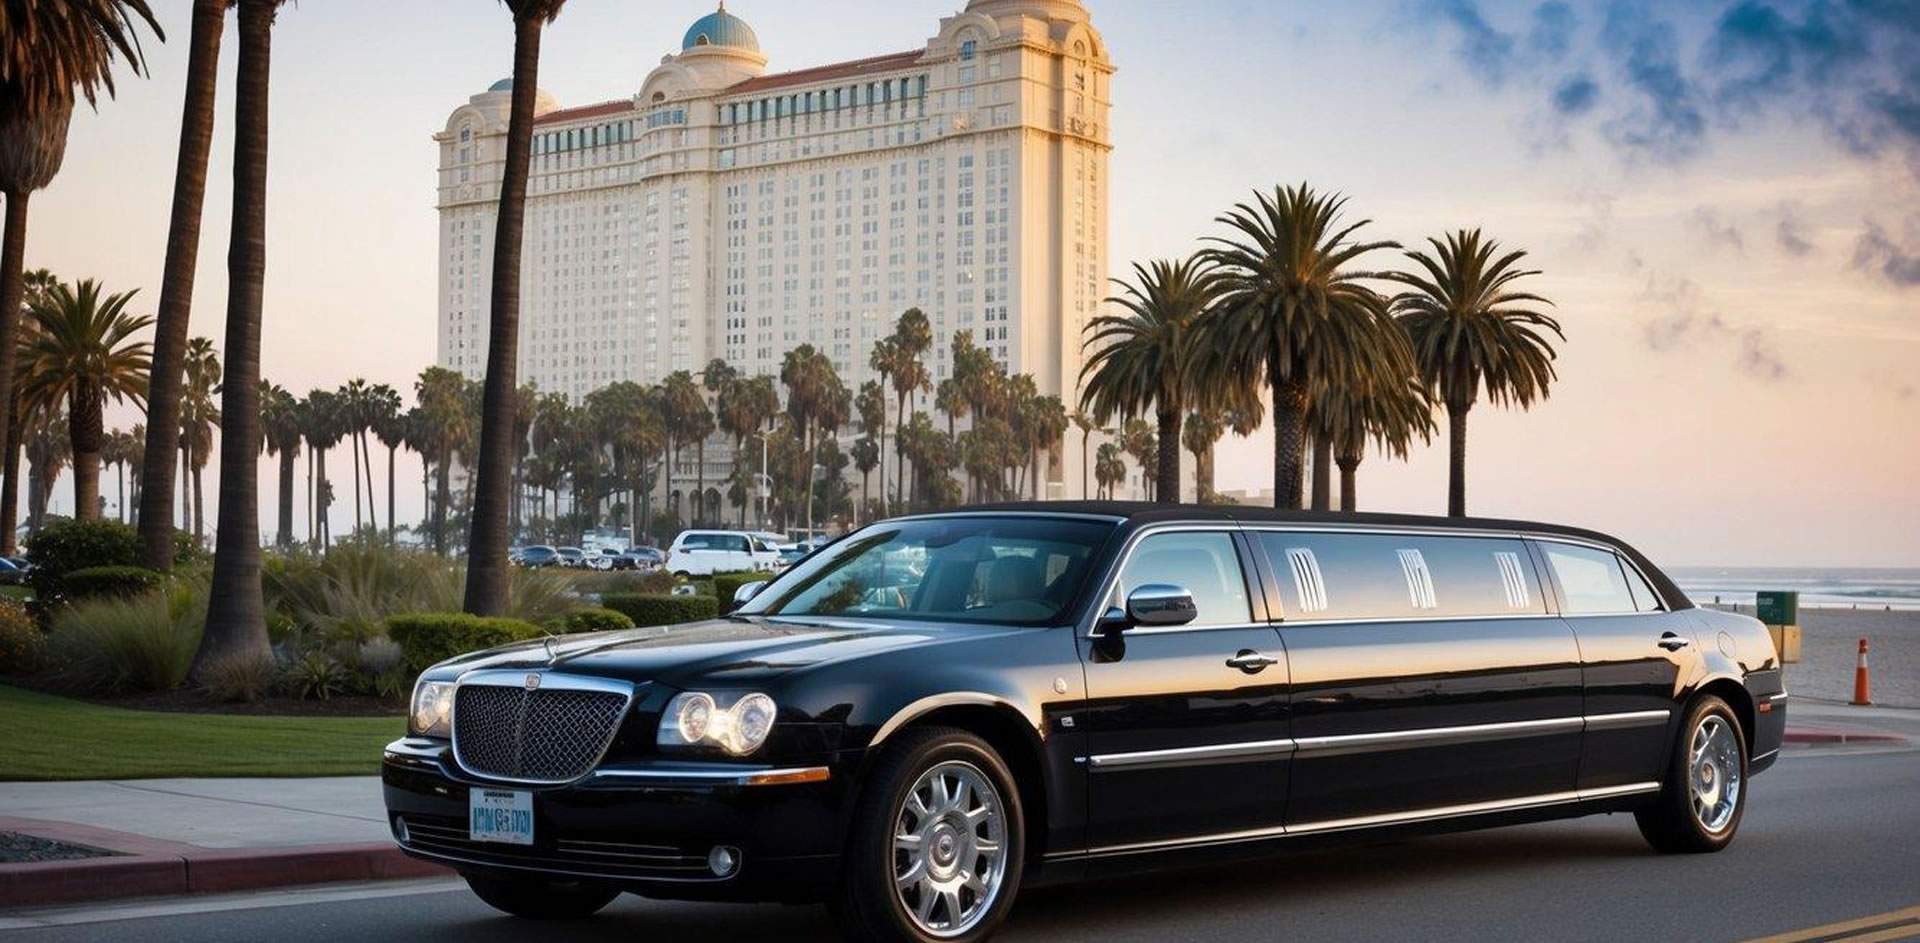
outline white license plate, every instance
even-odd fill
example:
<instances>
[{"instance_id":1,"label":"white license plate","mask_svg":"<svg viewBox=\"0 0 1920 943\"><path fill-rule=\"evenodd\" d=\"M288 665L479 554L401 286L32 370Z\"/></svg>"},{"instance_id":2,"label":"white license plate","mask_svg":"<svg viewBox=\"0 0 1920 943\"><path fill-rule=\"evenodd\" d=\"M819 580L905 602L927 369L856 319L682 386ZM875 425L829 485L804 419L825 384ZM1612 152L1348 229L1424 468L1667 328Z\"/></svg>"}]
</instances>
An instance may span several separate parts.
<instances>
[{"instance_id":1,"label":"white license plate","mask_svg":"<svg viewBox=\"0 0 1920 943\"><path fill-rule=\"evenodd\" d=\"M474 788L470 790L470 839L477 842L492 842L525 845L533 844L533 801L531 792Z\"/></svg>"}]
</instances>

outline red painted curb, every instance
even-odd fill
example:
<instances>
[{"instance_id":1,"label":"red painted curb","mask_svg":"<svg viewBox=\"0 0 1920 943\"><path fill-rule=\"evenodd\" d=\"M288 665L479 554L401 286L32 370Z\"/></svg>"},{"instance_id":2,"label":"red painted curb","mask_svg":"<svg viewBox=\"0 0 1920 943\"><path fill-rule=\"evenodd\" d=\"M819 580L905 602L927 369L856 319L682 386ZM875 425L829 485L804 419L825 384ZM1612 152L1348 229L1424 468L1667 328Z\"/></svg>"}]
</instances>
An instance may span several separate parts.
<instances>
[{"instance_id":1,"label":"red painted curb","mask_svg":"<svg viewBox=\"0 0 1920 943\"><path fill-rule=\"evenodd\" d=\"M1789 726L1784 732L1784 742L1804 744L1891 743L1906 743L1907 737L1876 730L1852 728L1797 727Z\"/></svg>"},{"instance_id":2,"label":"red painted curb","mask_svg":"<svg viewBox=\"0 0 1920 943\"><path fill-rule=\"evenodd\" d=\"M183 854L150 855L144 854L74 860L0 864L0 902L9 907L65 903L88 900L247 890L294 885L429 877L451 874L448 868L407 857L393 844L369 844L250 849L196 849Z\"/></svg>"}]
</instances>

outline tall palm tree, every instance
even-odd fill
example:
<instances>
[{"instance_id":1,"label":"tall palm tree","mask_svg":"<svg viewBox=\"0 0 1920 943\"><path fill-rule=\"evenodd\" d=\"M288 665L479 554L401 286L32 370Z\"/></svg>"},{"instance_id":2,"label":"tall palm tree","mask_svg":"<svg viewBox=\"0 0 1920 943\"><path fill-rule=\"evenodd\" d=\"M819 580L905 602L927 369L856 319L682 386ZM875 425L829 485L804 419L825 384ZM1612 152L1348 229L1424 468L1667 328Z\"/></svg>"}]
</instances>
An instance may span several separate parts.
<instances>
[{"instance_id":1,"label":"tall palm tree","mask_svg":"<svg viewBox=\"0 0 1920 943\"><path fill-rule=\"evenodd\" d=\"M330 546L332 533L330 509L334 499L334 490L326 465L327 454L343 437L342 405L336 392L315 388L305 399L302 414L303 435L307 442L309 461L309 539L322 549Z\"/></svg>"},{"instance_id":2,"label":"tall palm tree","mask_svg":"<svg viewBox=\"0 0 1920 943\"><path fill-rule=\"evenodd\" d=\"M1410 288L1392 298L1392 310L1411 339L1415 361L1432 398L1446 407L1449 424L1449 516L1465 515L1465 460L1467 416L1483 388L1495 406L1516 405L1523 409L1545 396L1556 375L1553 364L1556 354L1548 334L1566 340L1558 321L1532 307L1552 305L1545 297L1512 288L1514 281L1540 272L1516 267L1527 253L1520 249L1501 254L1499 243L1475 229L1448 233L1444 240L1429 238L1434 255L1415 249L1405 253L1422 271L1389 273L1387 277Z\"/></svg>"},{"instance_id":3,"label":"tall palm tree","mask_svg":"<svg viewBox=\"0 0 1920 943\"><path fill-rule=\"evenodd\" d=\"M104 469L112 471L116 480L117 494L115 519L123 523L127 521L126 490L126 466L131 454L131 442L129 434L122 430L114 429L105 433L102 440L101 461Z\"/></svg>"},{"instance_id":4,"label":"tall palm tree","mask_svg":"<svg viewBox=\"0 0 1920 943\"><path fill-rule=\"evenodd\" d=\"M56 400L44 408L30 410L22 425L24 452L29 467L28 484L28 528L30 534L38 532L44 524L52 491L59 475L72 458L68 432L70 425L65 415L65 403Z\"/></svg>"},{"instance_id":5,"label":"tall palm tree","mask_svg":"<svg viewBox=\"0 0 1920 943\"><path fill-rule=\"evenodd\" d=\"M903 428L907 424L909 400L916 392L931 391L930 375L921 357L932 344L931 326L926 316L918 307L908 309L898 318L892 340L893 360L891 374L891 382L898 401L897 419ZM904 444L896 439L896 500L905 500L905 457Z\"/></svg>"},{"instance_id":6,"label":"tall palm tree","mask_svg":"<svg viewBox=\"0 0 1920 943\"><path fill-rule=\"evenodd\" d=\"M517 449L513 440L517 386L518 326L525 208L541 40L544 27L558 15L566 0L504 0L515 25L514 64L505 157L495 226L487 368L481 412L478 456L470 531L464 610L475 615L498 616L506 607L508 587L509 507L512 500L512 467Z\"/></svg>"},{"instance_id":7,"label":"tall palm tree","mask_svg":"<svg viewBox=\"0 0 1920 943\"><path fill-rule=\"evenodd\" d=\"M373 384L367 391L363 404L360 433L368 500L368 519L377 539L380 529L376 508L371 449L372 439L379 436L378 429L396 422L403 405L400 395L390 384ZM389 533L394 524L393 515L393 475L394 447L389 447L387 476L388 484L387 520Z\"/></svg>"},{"instance_id":8,"label":"tall palm tree","mask_svg":"<svg viewBox=\"0 0 1920 943\"><path fill-rule=\"evenodd\" d=\"M1157 499L1163 503L1179 503L1181 427L1186 410L1194 403L1198 374L1211 366L1198 355L1204 350L1197 324L1221 292L1221 280L1204 255L1134 265L1134 281L1116 280L1123 292L1107 301L1121 306L1126 314L1098 316L1087 323L1083 348L1096 348L1083 364L1081 404L1102 424L1117 415L1127 419L1152 411L1156 418L1159 449L1155 474Z\"/></svg>"},{"instance_id":9,"label":"tall palm tree","mask_svg":"<svg viewBox=\"0 0 1920 943\"><path fill-rule=\"evenodd\" d=\"M900 353L895 335L888 335L875 341L869 356L869 366L876 376L878 384L883 391L891 387L890 380L900 359ZM877 443L881 453L879 469L881 481L881 502L883 515L891 513L888 498L888 478L886 462L886 423L883 397L880 430Z\"/></svg>"},{"instance_id":10,"label":"tall palm tree","mask_svg":"<svg viewBox=\"0 0 1920 943\"><path fill-rule=\"evenodd\" d=\"M1224 418L1219 410L1196 410L1188 415L1182 428L1182 444L1187 451L1193 454L1195 461L1196 503L1205 504L1210 502L1214 496L1214 481L1213 448L1226 429Z\"/></svg>"},{"instance_id":11,"label":"tall palm tree","mask_svg":"<svg viewBox=\"0 0 1920 943\"><path fill-rule=\"evenodd\" d=\"M1086 499L1090 497L1087 485L1087 479L1093 464L1089 447L1091 433L1102 429L1101 423L1090 416L1083 409L1074 411L1069 417L1070 421L1082 433L1082 460L1083 468L1081 498Z\"/></svg>"},{"instance_id":12,"label":"tall palm tree","mask_svg":"<svg viewBox=\"0 0 1920 943\"><path fill-rule=\"evenodd\" d=\"M1044 472L1052 463L1062 447L1062 439L1070 423L1064 404L1057 396L1047 395L1034 398L1027 405L1027 420L1025 425L1030 437L1026 443L1033 469L1030 485L1030 499L1038 501L1041 497L1041 479Z\"/></svg>"},{"instance_id":13,"label":"tall palm tree","mask_svg":"<svg viewBox=\"0 0 1920 943\"><path fill-rule=\"evenodd\" d=\"M382 383L378 388L378 403L372 427L373 434L387 450L387 520L386 543L390 548L393 544L398 525L395 499L397 484L395 470L397 450L409 445L407 416L399 392Z\"/></svg>"},{"instance_id":14,"label":"tall palm tree","mask_svg":"<svg viewBox=\"0 0 1920 943\"><path fill-rule=\"evenodd\" d=\"M1349 241L1367 221L1344 226L1340 219L1346 200L1337 194L1323 195L1304 184L1255 195L1254 203L1240 203L1220 219L1234 234L1217 240L1207 256L1221 267L1223 282L1218 316L1207 321L1212 364L1229 375L1261 377L1270 392L1275 423L1274 484L1276 507L1300 508L1306 411L1313 392L1339 371L1352 369L1363 375L1387 375L1376 351L1396 334L1378 296L1362 282L1373 275L1349 268L1358 258L1376 249L1396 247L1394 243Z\"/></svg>"},{"instance_id":15,"label":"tall palm tree","mask_svg":"<svg viewBox=\"0 0 1920 943\"><path fill-rule=\"evenodd\" d=\"M1095 479L1101 491L1101 497L1111 500L1114 486L1124 480L1126 471L1121 448L1116 442L1107 442L1098 447L1094 470Z\"/></svg>"},{"instance_id":16,"label":"tall palm tree","mask_svg":"<svg viewBox=\"0 0 1920 943\"><path fill-rule=\"evenodd\" d=\"M125 310L135 291L102 296L98 283L83 279L73 288L57 283L32 312L39 334L22 352L22 395L29 409L42 409L57 401L66 402L73 459L75 515L78 520L97 520L100 515L99 475L105 430L103 419L106 402L143 398L150 364L150 344L132 337L152 324L152 318L130 314Z\"/></svg>"},{"instance_id":17,"label":"tall palm tree","mask_svg":"<svg viewBox=\"0 0 1920 943\"><path fill-rule=\"evenodd\" d=\"M1399 378L1328 386L1312 405L1315 421L1331 448L1332 458L1340 470L1340 511L1351 512L1357 510L1356 475L1370 440L1391 457L1405 458L1415 435L1427 442L1433 433L1432 406L1422 381L1414 374L1409 350L1406 354L1406 371Z\"/></svg>"},{"instance_id":18,"label":"tall palm tree","mask_svg":"<svg viewBox=\"0 0 1920 943\"><path fill-rule=\"evenodd\" d=\"M762 375L750 378L740 378L729 384L717 399L718 426L732 438L734 461L737 469L750 470L750 459L746 453L748 442L759 433L762 427L779 409L778 395L769 376ZM740 526L745 529L746 505L745 500L739 504ZM748 471L745 481L757 482L756 472ZM748 488L749 493L758 493L758 484Z\"/></svg>"},{"instance_id":19,"label":"tall palm tree","mask_svg":"<svg viewBox=\"0 0 1920 943\"><path fill-rule=\"evenodd\" d=\"M181 402L181 426L176 437L182 462L181 497L183 509L182 523L191 518L196 539L203 539L204 525L200 470L204 468L211 454L215 429L222 425L222 411L215 398L223 382L223 367L210 339L203 337L190 338L185 359L184 384Z\"/></svg>"},{"instance_id":20,"label":"tall palm tree","mask_svg":"<svg viewBox=\"0 0 1920 943\"><path fill-rule=\"evenodd\" d=\"M344 435L349 445L352 468L355 519L350 532L360 531L364 517L362 501L362 439L370 424L369 384L364 378L352 378L337 391L341 408L341 416ZM370 487L367 500L371 501Z\"/></svg>"},{"instance_id":21,"label":"tall palm tree","mask_svg":"<svg viewBox=\"0 0 1920 943\"><path fill-rule=\"evenodd\" d=\"M1148 500L1156 500L1157 482L1149 470L1156 466L1160 447L1154 428L1140 418L1127 419L1121 428L1119 438L1120 448L1139 465L1142 473L1142 480Z\"/></svg>"},{"instance_id":22,"label":"tall palm tree","mask_svg":"<svg viewBox=\"0 0 1920 943\"><path fill-rule=\"evenodd\" d=\"M288 550L293 544L294 485L296 462L304 436L302 428L298 400L279 385L263 380L260 396L264 451L279 458L275 546Z\"/></svg>"},{"instance_id":23,"label":"tall palm tree","mask_svg":"<svg viewBox=\"0 0 1920 943\"><path fill-rule=\"evenodd\" d=\"M702 442L712 432L713 420L699 386L688 371L674 371L662 381L662 410L670 453L668 464L668 483L669 499L673 500L673 469L678 465L686 445ZM691 520L696 527L701 487L697 485L686 503L686 517L681 517L682 503L674 500L676 519L684 524ZM696 482L703 484L702 469L696 468Z\"/></svg>"},{"instance_id":24,"label":"tall palm tree","mask_svg":"<svg viewBox=\"0 0 1920 943\"><path fill-rule=\"evenodd\" d=\"M178 446L188 337L208 161L214 131L218 65L224 21L231 0L193 0L182 121L167 242L158 306L142 467L140 473L142 504L138 517L143 564L152 570L169 571L173 562L174 452Z\"/></svg>"},{"instance_id":25,"label":"tall palm tree","mask_svg":"<svg viewBox=\"0 0 1920 943\"><path fill-rule=\"evenodd\" d=\"M4 236L0 236L0 404L12 404L16 354L20 341L20 314L25 293L24 264L30 195L50 184L63 162L68 128L77 93L97 107L97 91L114 94L112 67L117 59L126 58L136 75L145 71L136 20L142 21L164 40L164 35L145 0L73 0L29 3L12 0L0 4L0 194L5 196ZM0 456L13 454L4 438L12 427L0 432ZM7 520L7 543L13 540L12 520ZM5 475L12 476L14 465L8 461Z\"/></svg>"},{"instance_id":26,"label":"tall palm tree","mask_svg":"<svg viewBox=\"0 0 1920 943\"><path fill-rule=\"evenodd\" d=\"M430 503L432 540L435 552L443 555L447 552L446 533L447 516L451 500L451 467L456 449L470 434L469 416L463 401L464 381L460 374L442 367L427 367L420 375L415 385L420 421L413 431L414 445L436 472L434 497Z\"/></svg>"},{"instance_id":27,"label":"tall palm tree","mask_svg":"<svg viewBox=\"0 0 1920 943\"><path fill-rule=\"evenodd\" d=\"M807 343L786 352L779 377L788 390L787 409L801 446L802 460L807 466L801 474L805 482L805 526L810 536L813 529L814 463L819 432L833 412L836 388L842 393L846 392L827 355Z\"/></svg>"},{"instance_id":28,"label":"tall palm tree","mask_svg":"<svg viewBox=\"0 0 1920 943\"><path fill-rule=\"evenodd\" d=\"M19 481L23 436L23 425L29 417L26 410L20 407L19 386L15 384L10 396L0 402L6 404L6 425L4 459L4 470L0 472L0 552L12 556L17 550L17 536ZM25 272L23 278L26 309L31 311L58 281L51 271L41 268ZM15 350L30 343L37 334L37 327L31 318L25 318L19 325Z\"/></svg>"}]
</instances>

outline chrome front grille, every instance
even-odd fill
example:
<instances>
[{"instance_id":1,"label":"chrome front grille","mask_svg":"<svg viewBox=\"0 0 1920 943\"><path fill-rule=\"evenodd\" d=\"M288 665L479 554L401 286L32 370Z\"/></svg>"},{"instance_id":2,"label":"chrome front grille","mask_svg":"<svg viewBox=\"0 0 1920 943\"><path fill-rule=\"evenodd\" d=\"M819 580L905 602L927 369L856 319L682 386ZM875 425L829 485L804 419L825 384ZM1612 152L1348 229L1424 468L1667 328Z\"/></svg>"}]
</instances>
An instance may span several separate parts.
<instances>
[{"instance_id":1,"label":"chrome front grille","mask_svg":"<svg viewBox=\"0 0 1920 943\"><path fill-rule=\"evenodd\" d=\"M464 679L456 691L452 726L455 757L464 770L487 778L536 783L570 782L590 772L613 741L632 696L630 686L563 676L513 672L501 678ZM540 678L535 687L525 684L527 678Z\"/></svg>"}]
</instances>

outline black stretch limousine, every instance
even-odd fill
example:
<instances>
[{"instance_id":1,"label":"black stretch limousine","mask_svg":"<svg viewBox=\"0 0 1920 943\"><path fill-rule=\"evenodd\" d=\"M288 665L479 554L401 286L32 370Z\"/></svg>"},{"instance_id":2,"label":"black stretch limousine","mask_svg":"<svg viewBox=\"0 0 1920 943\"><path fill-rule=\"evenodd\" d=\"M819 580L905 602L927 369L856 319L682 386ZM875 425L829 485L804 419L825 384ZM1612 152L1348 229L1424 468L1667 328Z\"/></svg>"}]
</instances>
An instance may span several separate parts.
<instances>
[{"instance_id":1,"label":"black stretch limousine","mask_svg":"<svg viewBox=\"0 0 1920 943\"><path fill-rule=\"evenodd\" d=\"M1014 505L885 521L856 532L767 583L744 587L733 615L707 623L550 639L458 657L424 672L414 694L409 735L386 748L383 787L395 837L408 854L454 865L488 904L523 917L586 916L626 891L653 898L827 901L855 940L981 940L995 929L1021 886L1326 843L1630 810L1652 846L1668 853L1717 851L1739 827L1751 776L1772 764L1782 739L1786 697L1771 640L1755 620L1697 608L1640 553L1602 534L1532 523L1097 503Z\"/></svg>"}]
</instances>

